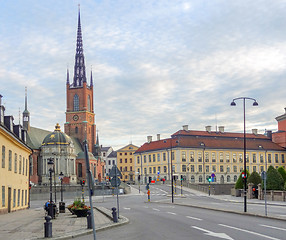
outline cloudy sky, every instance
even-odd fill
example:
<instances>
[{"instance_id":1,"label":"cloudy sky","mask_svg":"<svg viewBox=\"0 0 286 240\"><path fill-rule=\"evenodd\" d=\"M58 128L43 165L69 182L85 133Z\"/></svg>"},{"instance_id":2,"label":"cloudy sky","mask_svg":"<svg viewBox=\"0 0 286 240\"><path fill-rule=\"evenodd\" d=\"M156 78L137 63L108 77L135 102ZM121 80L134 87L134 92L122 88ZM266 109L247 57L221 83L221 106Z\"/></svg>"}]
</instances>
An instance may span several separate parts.
<instances>
[{"instance_id":1,"label":"cloudy sky","mask_svg":"<svg viewBox=\"0 0 286 240\"><path fill-rule=\"evenodd\" d=\"M87 76L89 80L91 68L93 70L96 122L99 131L100 143L105 146L112 146L116 149L130 143L140 146L146 141L146 136L160 133L163 138L168 137L184 125L189 125L189 129L204 130L206 125L211 125L213 130L218 126L225 126L225 132L243 132L243 114L242 101L238 101L236 107L229 107L232 99L238 97L253 97L260 105L253 108L251 100L246 104L247 132L256 127L260 133L264 133L265 129L277 131L276 117L283 114L286 106L286 0L269 1L257 0L196 0L78 0L45 1L31 0L21 1L11 0L7 1L1 0L0 31L0 82L6 114L14 115L15 123L19 123L19 113L24 111L25 85L28 89L28 109L31 115L31 126L53 131L57 122L63 128L65 121L66 97L66 70L69 66L71 78L73 73L76 39L78 2L81 6L81 19Z\"/></svg>"}]
</instances>

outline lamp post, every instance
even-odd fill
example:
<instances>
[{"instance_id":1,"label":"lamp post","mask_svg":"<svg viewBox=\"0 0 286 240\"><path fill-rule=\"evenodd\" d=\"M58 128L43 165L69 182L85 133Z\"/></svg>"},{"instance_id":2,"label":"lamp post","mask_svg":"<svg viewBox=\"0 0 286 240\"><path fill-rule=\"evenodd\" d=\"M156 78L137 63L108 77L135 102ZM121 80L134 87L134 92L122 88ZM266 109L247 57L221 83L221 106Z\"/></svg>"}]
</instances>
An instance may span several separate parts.
<instances>
[{"instance_id":1,"label":"lamp post","mask_svg":"<svg viewBox=\"0 0 286 240\"><path fill-rule=\"evenodd\" d=\"M59 212L61 213L65 213L65 203L63 201L63 193L62 184L64 175L63 172L60 172L59 177L61 185L61 201L59 203Z\"/></svg>"},{"instance_id":2,"label":"lamp post","mask_svg":"<svg viewBox=\"0 0 286 240\"><path fill-rule=\"evenodd\" d=\"M53 170L52 167L54 163L52 158L49 158L47 163L50 168L49 169L49 173L50 189L50 201L48 211L50 217L51 215L51 218L54 218L53 206L52 191L52 174Z\"/></svg>"},{"instance_id":3,"label":"lamp post","mask_svg":"<svg viewBox=\"0 0 286 240\"><path fill-rule=\"evenodd\" d=\"M253 106L258 106L258 105L257 101L253 98L245 97L237 97L239 98L234 98L230 105L232 106L236 106L235 100L243 100L243 104L244 122L244 156L244 172L245 176L244 181L244 212L247 212L247 194L246 196L247 182L246 165L246 132L245 115L245 102L246 100L250 100L254 101L253 104Z\"/></svg>"},{"instance_id":4,"label":"lamp post","mask_svg":"<svg viewBox=\"0 0 286 240\"><path fill-rule=\"evenodd\" d=\"M172 194L171 192L172 198L172 203L174 203L174 188L173 183L174 185L173 180L173 167L172 158L173 158L172 154L173 156L172 151L172 136L170 140L171 142L170 141L171 147L171 160L170 158L171 166L171 190Z\"/></svg>"}]
</instances>

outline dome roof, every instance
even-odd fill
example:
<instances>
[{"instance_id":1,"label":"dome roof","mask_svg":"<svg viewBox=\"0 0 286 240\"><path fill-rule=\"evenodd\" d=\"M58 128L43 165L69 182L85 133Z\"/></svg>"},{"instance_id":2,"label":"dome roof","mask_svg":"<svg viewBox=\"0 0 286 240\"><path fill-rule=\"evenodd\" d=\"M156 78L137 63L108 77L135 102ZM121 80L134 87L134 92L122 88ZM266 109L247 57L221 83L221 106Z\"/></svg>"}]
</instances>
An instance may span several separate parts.
<instances>
[{"instance_id":1,"label":"dome roof","mask_svg":"<svg viewBox=\"0 0 286 240\"><path fill-rule=\"evenodd\" d=\"M79 152L76 159L85 159L85 153L83 152ZM92 153L90 152L88 153L89 159L90 160L96 160L96 159Z\"/></svg>"},{"instance_id":2,"label":"dome roof","mask_svg":"<svg viewBox=\"0 0 286 240\"><path fill-rule=\"evenodd\" d=\"M61 132L59 124L57 122L57 126L56 124L54 132L51 133L47 135L44 139L42 143L42 146L55 145L70 145L72 142L71 138L66 134L62 132Z\"/></svg>"}]
</instances>

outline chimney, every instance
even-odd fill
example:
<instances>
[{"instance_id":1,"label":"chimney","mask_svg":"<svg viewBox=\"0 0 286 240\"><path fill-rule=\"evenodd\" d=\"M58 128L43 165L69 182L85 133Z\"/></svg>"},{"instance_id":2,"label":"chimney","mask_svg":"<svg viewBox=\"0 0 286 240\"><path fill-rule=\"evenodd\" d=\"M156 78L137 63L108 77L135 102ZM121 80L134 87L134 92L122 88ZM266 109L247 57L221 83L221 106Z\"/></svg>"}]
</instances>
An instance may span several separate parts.
<instances>
[{"instance_id":1,"label":"chimney","mask_svg":"<svg viewBox=\"0 0 286 240\"><path fill-rule=\"evenodd\" d=\"M182 126L184 131L188 131L188 125L184 125Z\"/></svg>"},{"instance_id":2,"label":"chimney","mask_svg":"<svg viewBox=\"0 0 286 240\"><path fill-rule=\"evenodd\" d=\"M219 132L222 133L224 133L224 126L219 126L218 129L219 127Z\"/></svg>"},{"instance_id":3,"label":"chimney","mask_svg":"<svg viewBox=\"0 0 286 240\"><path fill-rule=\"evenodd\" d=\"M147 136L147 141L148 143L152 142L152 136Z\"/></svg>"},{"instance_id":4,"label":"chimney","mask_svg":"<svg viewBox=\"0 0 286 240\"><path fill-rule=\"evenodd\" d=\"M20 125L14 125L13 127L13 131L17 136L19 139L22 139L22 126Z\"/></svg>"},{"instance_id":5,"label":"chimney","mask_svg":"<svg viewBox=\"0 0 286 240\"><path fill-rule=\"evenodd\" d=\"M160 134L157 134L157 139L159 142L160 138Z\"/></svg>"},{"instance_id":6,"label":"chimney","mask_svg":"<svg viewBox=\"0 0 286 240\"><path fill-rule=\"evenodd\" d=\"M258 129L252 129L252 133L255 135L259 134L258 133Z\"/></svg>"},{"instance_id":7,"label":"chimney","mask_svg":"<svg viewBox=\"0 0 286 240\"><path fill-rule=\"evenodd\" d=\"M205 127L207 132L211 132L211 126L207 126Z\"/></svg>"},{"instance_id":8,"label":"chimney","mask_svg":"<svg viewBox=\"0 0 286 240\"><path fill-rule=\"evenodd\" d=\"M272 140L272 131L271 130L267 130L266 132L266 136Z\"/></svg>"},{"instance_id":9,"label":"chimney","mask_svg":"<svg viewBox=\"0 0 286 240\"><path fill-rule=\"evenodd\" d=\"M3 97L0 93L0 124L4 125L4 115L5 109L3 105L2 104L2 97Z\"/></svg>"},{"instance_id":10,"label":"chimney","mask_svg":"<svg viewBox=\"0 0 286 240\"><path fill-rule=\"evenodd\" d=\"M10 132L13 132L13 120L14 120L13 116L5 116L4 118L4 122L5 126L9 129Z\"/></svg>"}]
</instances>

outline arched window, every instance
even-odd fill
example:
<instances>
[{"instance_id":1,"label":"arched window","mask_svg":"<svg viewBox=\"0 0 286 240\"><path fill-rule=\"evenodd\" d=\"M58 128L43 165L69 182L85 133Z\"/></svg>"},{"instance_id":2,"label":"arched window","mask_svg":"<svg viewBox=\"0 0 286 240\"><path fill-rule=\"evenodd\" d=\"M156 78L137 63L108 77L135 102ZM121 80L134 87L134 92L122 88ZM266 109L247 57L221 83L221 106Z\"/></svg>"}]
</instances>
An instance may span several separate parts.
<instances>
[{"instance_id":1,"label":"arched window","mask_svg":"<svg viewBox=\"0 0 286 240\"><path fill-rule=\"evenodd\" d=\"M74 111L79 111L79 98L77 94L75 94L74 97L73 101L74 105Z\"/></svg>"},{"instance_id":2,"label":"arched window","mask_svg":"<svg viewBox=\"0 0 286 240\"><path fill-rule=\"evenodd\" d=\"M201 174L199 177L199 181L201 184L202 180L203 180Z\"/></svg>"},{"instance_id":3,"label":"arched window","mask_svg":"<svg viewBox=\"0 0 286 240\"><path fill-rule=\"evenodd\" d=\"M78 131L78 127L75 127L75 132L77 135Z\"/></svg>"},{"instance_id":4,"label":"arched window","mask_svg":"<svg viewBox=\"0 0 286 240\"><path fill-rule=\"evenodd\" d=\"M237 175L235 175L234 178L234 182L238 181L237 180Z\"/></svg>"},{"instance_id":5,"label":"arched window","mask_svg":"<svg viewBox=\"0 0 286 240\"><path fill-rule=\"evenodd\" d=\"M231 180L230 176L228 174L227 178L227 182L230 182Z\"/></svg>"},{"instance_id":6,"label":"arched window","mask_svg":"<svg viewBox=\"0 0 286 240\"><path fill-rule=\"evenodd\" d=\"M88 100L87 98L88 102L87 100L88 106L87 105L88 109L89 113L91 110L91 102L90 95L88 95Z\"/></svg>"}]
</instances>

